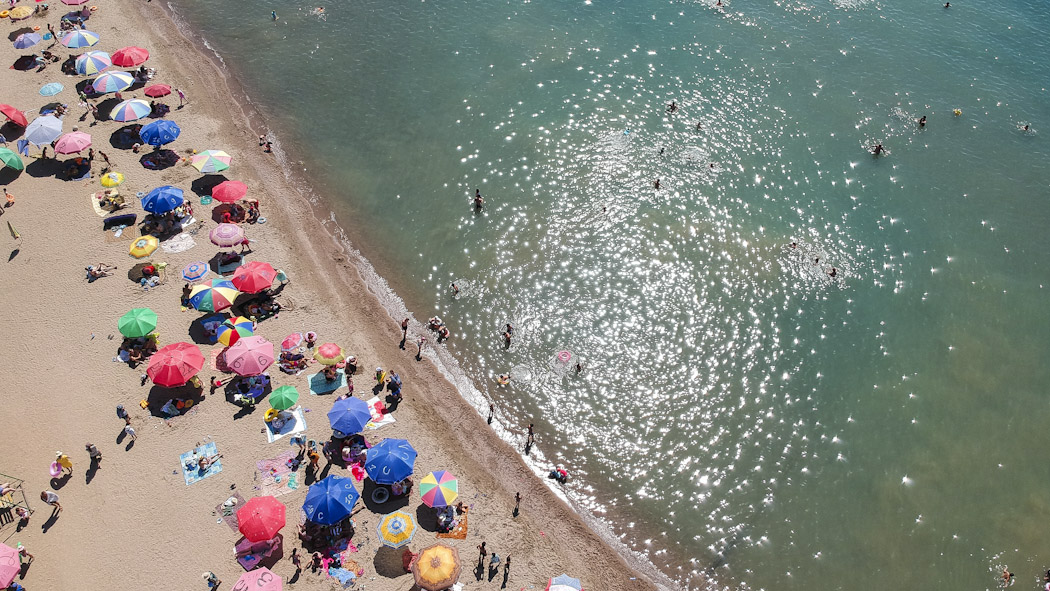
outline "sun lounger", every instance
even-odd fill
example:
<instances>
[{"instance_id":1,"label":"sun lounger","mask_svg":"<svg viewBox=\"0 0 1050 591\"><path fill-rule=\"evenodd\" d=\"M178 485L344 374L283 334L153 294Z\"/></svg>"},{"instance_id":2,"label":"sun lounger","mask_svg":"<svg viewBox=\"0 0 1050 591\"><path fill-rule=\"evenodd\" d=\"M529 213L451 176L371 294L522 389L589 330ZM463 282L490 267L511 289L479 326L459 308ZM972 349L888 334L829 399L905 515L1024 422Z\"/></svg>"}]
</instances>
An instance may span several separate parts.
<instances>
[{"instance_id":1,"label":"sun lounger","mask_svg":"<svg viewBox=\"0 0 1050 591\"><path fill-rule=\"evenodd\" d=\"M137 218L137 214L131 213L123 214L114 215L104 218L103 223L103 229L106 230L120 226L134 226Z\"/></svg>"}]
</instances>

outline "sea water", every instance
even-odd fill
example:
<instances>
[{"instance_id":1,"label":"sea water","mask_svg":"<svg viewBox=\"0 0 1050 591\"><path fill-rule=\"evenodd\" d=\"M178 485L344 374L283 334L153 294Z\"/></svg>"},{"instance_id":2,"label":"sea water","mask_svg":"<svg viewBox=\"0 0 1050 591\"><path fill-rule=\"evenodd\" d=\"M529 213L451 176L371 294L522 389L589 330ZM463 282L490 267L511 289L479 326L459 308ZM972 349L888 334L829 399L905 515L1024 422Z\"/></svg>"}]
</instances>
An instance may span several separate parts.
<instances>
[{"instance_id":1,"label":"sea water","mask_svg":"<svg viewBox=\"0 0 1050 591\"><path fill-rule=\"evenodd\" d=\"M182 0L174 9L218 52L273 129L369 258L419 318L440 314L453 333L448 349L519 445L528 422L537 424L537 471L561 462L570 472L569 497L684 588L777 589L992 589L1004 563L1028 586L1050 566L1050 457L1050 358L1048 147L1050 132L1050 3L1018 0L995 3L873 0L743 2L643 0L503 0L345 1L317 8L300 0L269 2ZM505 350L500 333L507 322L515 326L512 346ZM480 214L471 205L477 188L486 201Z\"/></svg>"}]
</instances>

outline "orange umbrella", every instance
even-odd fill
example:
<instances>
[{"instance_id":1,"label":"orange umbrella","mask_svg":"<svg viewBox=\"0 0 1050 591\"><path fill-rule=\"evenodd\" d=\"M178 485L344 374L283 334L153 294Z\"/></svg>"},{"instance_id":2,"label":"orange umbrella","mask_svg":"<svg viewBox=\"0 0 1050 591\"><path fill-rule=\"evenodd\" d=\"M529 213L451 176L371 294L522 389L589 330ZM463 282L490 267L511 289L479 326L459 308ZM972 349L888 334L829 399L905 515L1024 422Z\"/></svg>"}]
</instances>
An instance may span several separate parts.
<instances>
[{"instance_id":1,"label":"orange umbrella","mask_svg":"<svg viewBox=\"0 0 1050 591\"><path fill-rule=\"evenodd\" d=\"M411 569L417 585L421 588L430 591L440 591L448 588L457 582L461 571L461 566L457 549L439 544L426 548L421 552L413 563Z\"/></svg>"}]
</instances>

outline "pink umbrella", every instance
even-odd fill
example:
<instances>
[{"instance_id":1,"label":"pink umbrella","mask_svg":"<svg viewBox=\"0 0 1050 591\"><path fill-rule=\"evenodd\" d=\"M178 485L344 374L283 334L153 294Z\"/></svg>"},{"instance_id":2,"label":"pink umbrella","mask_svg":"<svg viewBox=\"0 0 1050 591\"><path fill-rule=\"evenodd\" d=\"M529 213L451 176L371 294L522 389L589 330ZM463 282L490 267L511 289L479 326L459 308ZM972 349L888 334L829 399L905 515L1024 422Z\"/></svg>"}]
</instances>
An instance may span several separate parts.
<instances>
[{"instance_id":1,"label":"pink umbrella","mask_svg":"<svg viewBox=\"0 0 1050 591\"><path fill-rule=\"evenodd\" d=\"M260 336L242 337L231 347L225 352L225 361L229 368L239 375L244 376L254 376L261 375L268 367L274 363L274 351L272 343Z\"/></svg>"},{"instance_id":2,"label":"pink umbrella","mask_svg":"<svg viewBox=\"0 0 1050 591\"><path fill-rule=\"evenodd\" d=\"M283 591L283 582L281 578L267 568L263 567L248 572L242 575L234 585L231 591Z\"/></svg>"},{"instance_id":3,"label":"pink umbrella","mask_svg":"<svg viewBox=\"0 0 1050 591\"><path fill-rule=\"evenodd\" d=\"M120 49L113 53L111 57L113 64L122 67L132 67L137 66L147 61L150 55L146 49L133 46Z\"/></svg>"},{"instance_id":4,"label":"pink umbrella","mask_svg":"<svg viewBox=\"0 0 1050 591\"><path fill-rule=\"evenodd\" d=\"M217 200L224 203L233 203L245 197L247 190L247 185L239 181L231 180L227 180L214 187L212 191L212 197Z\"/></svg>"},{"instance_id":5,"label":"pink umbrella","mask_svg":"<svg viewBox=\"0 0 1050 591\"><path fill-rule=\"evenodd\" d=\"M62 154L67 154L78 153L86 149L92 145L92 140L90 135L80 131L67 133L59 137L55 145L55 152Z\"/></svg>"},{"instance_id":6,"label":"pink umbrella","mask_svg":"<svg viewBox=\"0 0 1050 591\"><path fill-rule=\"evenodd\" d=\"M241 243L245 238L244 230L239 225L228 223L221 223L208 234L212 243L221 247L231 247Z\"/></svg>"},{"instance_id":7,"label":"pink umbrella","mask_svg":"<svg viewBox=\"0 0 1050 591\"><path fill-rule=\"evenodd\" d=\"M7 589L21 571L21 563L18 551L4 544L0 543L0 587Z\"/></svg>"},{"instance_id":8,"label":"pink umbrella","mask_svg":"<svg viewBox=\"0 0 1050 591\"><path fill-rule=\"evenodd\" d=\"M289 335L282 341L281 346L283 352L291 351L298 348L303 345L304 339L302 333L296 333Z\"/></svg>"}]
</instances>

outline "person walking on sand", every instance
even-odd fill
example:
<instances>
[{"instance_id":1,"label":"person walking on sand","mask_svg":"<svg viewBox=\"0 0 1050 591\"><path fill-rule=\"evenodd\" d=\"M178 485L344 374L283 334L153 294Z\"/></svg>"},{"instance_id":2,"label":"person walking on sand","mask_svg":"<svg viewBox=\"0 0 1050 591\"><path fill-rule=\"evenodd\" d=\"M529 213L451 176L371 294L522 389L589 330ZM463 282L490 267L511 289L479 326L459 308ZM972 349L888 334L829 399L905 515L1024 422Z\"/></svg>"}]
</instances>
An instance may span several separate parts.
<instances>
[{"instance_id":1,"label":"person walking on sand","mask_svg":"<svg viewBox=\"0 0 1050 591\"><path fill-rule=\"evenodd\" d=\"M131 441L135 441L137 438L135 429L130 425L130 419L127 419L128 423L126 425L124 429L124 433L129 437L130 437Z\"/></svg>"},{"instance_id":2,"label":"person walking on sand","mask_svg":"<svg viewBox=\"0 0 1050 591\"><path fill-rule=\"evenodd\" d=\"M479 551L479 565L483 564L488 554L486 546L486 542L482 541L477 547Z\"/></svg>"},{"instance_id":3,"label":"person walking on sand","mask_svg":"<svg viewBox=\"0 0 1050 591\"><path fill-rule=\"evenodd\" d=\"M426 336L421 335L417 342L417 352L416 359L421 359L423 349L426 343Z\"/></svg>"},{"instance_id":4,"label":"person walking on sand","mask_svg":"<svg viewBox=\"0 0 1050 591\"><path fill-rule=\"evenodd\" d=\"M186 96L180 88L176 88L175 90L179 98L179 108L181 109L187 101Z\"/></svg>"},{"instance_id":5,"label":"person walking on sand","mask_svg":"<svg viewBox=\"0 0 1050 591\"><path fill-rule=\"evenodd\" d=\"M27 551L24 546L20 541L16 546L18 552L20 564L24 563L31 564L35 558L32 554Z\"/></svg>"},{"instance_id":6,"label":"person walking on sand","mask_svg":"<svg viewBox=\"0 0 1050 591\"><path fill-rule=\"evenodd\" d=\"M40 500L53 507L53 515L62 512L62 507L59 501L59 494L49 490L43 490L40 495Z\"/></svg>"},{"instance_id":7,"label":"person walking on sand","mask_svg":"<svg viewBox=\"0 0 1050 591\"><path fill-rule=\"evenodd\" d=\"M403 340L408 338L407 337L407 331L409 327L409 318L406 317L401 323L401 327L403 334Z\"/></svg>"},{"instance_id":8,"label":"person walking on sand","mask_svg":"<svg viewBox=\"0 0 1050 591\"><path fill-rule=\"evenodd\" d=\"M531 447L534 443L535 434L534 431L534 424L530 423L528 427L526 443L526 447Z\"/></svg>"},{"instance_id":9,"label":"person walking on sand","mask_svg":"<svg viewBox=\"0 0 1050 591\"><path fill-rule=\"evenodd\" d=\"M520 504L522 497L520 492L515 492L515 499L514 514L515 516L519 513L520 509ZM509 555L508 557L508 563L509 561Z\"/></svg>"},{"instance_id":10,"label":"person walking on sand","mask_svg":"<svg viewBox=\"0 0 1050 591\"><path fill-rule=\"evenodd\" d=\"M85 443L85 449L89 454L92 469L93 468L100 468L101 466L102 454L94 444L90 443Z\"/></svg>"},{"instance_id":11,"label":"person walking on sand","mask_svg":"<svg viewBox=\"0 0 1050 591\"><path fill-rule=\"evenodd\" d=\"M222 582L213 572L209 571L202 574L202 578L206 580L208 587L213 589L218 587Z\"/></svg>"},{"instance_id":12,"label":"person walking on sand","mask_svg":"<svg viewBox=\"0 0 1050 591\"><path fill-rule=\"evenodd\" d=\"M300 556L298 552L298 548L293 548L292 553L290 559L295 568L297 574L302 571L301 564L301 560Z\"/></svg>"}]
</instances>

